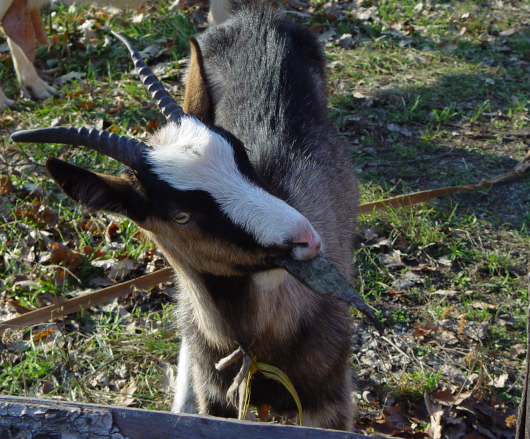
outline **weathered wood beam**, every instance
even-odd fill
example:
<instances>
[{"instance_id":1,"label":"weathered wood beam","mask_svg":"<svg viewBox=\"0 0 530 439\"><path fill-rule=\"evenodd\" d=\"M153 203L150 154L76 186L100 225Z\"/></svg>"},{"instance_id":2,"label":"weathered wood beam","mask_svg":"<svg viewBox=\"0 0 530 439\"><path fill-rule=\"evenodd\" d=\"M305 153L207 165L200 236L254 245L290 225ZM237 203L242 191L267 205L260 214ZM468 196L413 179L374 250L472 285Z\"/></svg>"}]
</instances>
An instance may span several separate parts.
<instances>
[{"instance_id":1,"label":"weathered wood beam","mask_svg":"<svg viewBox=\"0 0 530 439\"><path fill-rule=\"evenodd\" d=\"M529 305L527 319L527 345L526 362L525 375L523 385L523 390L520 403L517 422L515 439L530 439L530 400L529 396L530 380L530 307ZM529 282L528 289L530 297L530 272L527 277ZM530 157L530 153L529 151L528 157Z\"/></svg>"},{"instance_id":2,"label":"weathered wood beam","mask_svg":"<svg viewBox=\"0 0 530 439\"><path fill-rule=\"evenodd\" d=\"M50 399L41 399L5 396L0 396L0 437L23 437L57 439L233 439L371 439L366 436L345 432L227 419L195 415L174 414L166 412L61 401Z\"/></svg>"}]
</instances>

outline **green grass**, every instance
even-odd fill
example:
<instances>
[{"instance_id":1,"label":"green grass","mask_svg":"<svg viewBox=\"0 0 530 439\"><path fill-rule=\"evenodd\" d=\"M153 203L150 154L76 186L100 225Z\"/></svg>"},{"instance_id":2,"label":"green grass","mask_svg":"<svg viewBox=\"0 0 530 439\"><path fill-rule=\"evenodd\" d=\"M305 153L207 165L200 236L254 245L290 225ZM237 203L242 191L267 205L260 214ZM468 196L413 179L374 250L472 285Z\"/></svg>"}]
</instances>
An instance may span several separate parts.
<instances>
[{"instance_id":1,"label":"green grass","mask_svg":"<svg viewBox=\"0 0 530 439\"><path fill-rule=\"evenodd\" d=\"M353 5L336 21L325 12L326 2L314 1L312 17L300 19L305 26L319 23L356 37L351 51L330 43L325 47L329 68L329 117L350 145L352 165L357 170L363 203L406 193L452 185L472 184L511 170L527 154L530 101L529 17L528 2L513 2L515 8L500 8L473 1L424 3L421 9L418 1L363 1L361 8L378 7L370 19L360 19ZM8 138L11 131L48 125L61 116L66 126L94 126L141 139L148 137L147 126L165 123L132 71L132 66L125 48L107 33L110 28L124 34L140 51L155 43L167 51L149 64L166 63L163 80L178 102L182 102L184 65L189 37L200 29L185 11L169 11L170 1L150 2L141 22L133 22L135 10L115 15L90 6L56 7L51 22L52 45L38 48L36 65L41 69L59 68L50 74L50 80L73 71L87 76L57 86L62 95L39 103L18 98L17 107L0 115L1 178L9 177L14 189L0 194L0 311L11 299L30 309L99 286L94 281L109 272L91 264L101 258L132 259L141 265L129 278L165 264L135 225L114 216L89 214L65 197L45 174L43 164L50 155L99 172L117 173L121 164L92 152L63 145L15 144ZM382 371L375 366L362 367L370 372L369 390L384 389L399 398L417 400L427 393L457 384L421 359L443 356L447 351L456 368L508 372L512 378L521 374L523 357L510 358L510 346L526 342L525 323L529 292L526 276L530 262L530 178L526 175L513 182L472 193L456 194L411 208L380 212L359 218L359 241L354 257L357 287L388 327L387 336L395 342L403 335L415 361L392 365L396 350L382 341L377 355L385 355L391 371ZM115 309L95 308L58 322L59 334L45 347L28 330L13 337L25 343L0 349L0 394L61 396L73 400L115 404L125 380L136 385L133 405L167 410L169 404L162 385L162 363L175 363L178 349L178 331L171 326L173 306L165 286L121 300ZM458 324L464 314L465 322L488 323L487 338L478 341L453 331L457 345L448 346L412 335L420 326L451 319ZM511 383L501 390L480 383L475 390L493 404L499 399L514 407L519 402L521 385ZM80 255L80 264L71 270L67 259L42 263L51 251L47 238ZM19 95L11 60L6 59L0 72L0 84L9 98ZM382 263L381 255L398 253L404 266L392 269ZM93 19L95 33L88 40L78 24ZM422 280L403 290L395 286L412 275ZM144 319L157 326L153 331L129 325ZM378 248L368 231L389 242ZM476 308L476 301L496 305L494 310ZM514 318L507 326L498 322L501 314ZM388 129L391 124L407 130L410 135ZM511 35L501 36L510 27L518 30ZM473 367L466 358L479 358ZM455 295L435 294L450 289Z\"/></svg>"}]
</instances>

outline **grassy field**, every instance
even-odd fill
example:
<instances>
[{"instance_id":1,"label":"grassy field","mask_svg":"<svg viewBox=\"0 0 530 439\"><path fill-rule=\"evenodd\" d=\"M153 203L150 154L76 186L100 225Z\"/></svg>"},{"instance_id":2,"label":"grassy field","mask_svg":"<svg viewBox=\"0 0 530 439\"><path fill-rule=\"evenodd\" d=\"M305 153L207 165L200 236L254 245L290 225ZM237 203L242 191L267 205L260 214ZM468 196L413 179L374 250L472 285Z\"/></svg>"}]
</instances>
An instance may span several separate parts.
<instances>
[{"instance_id":1,"label":"grassy field","mask_svg":"<svg viewBox=\"0 0 530 439\"><path fill-rule=\"evenodd\" d=\"M358 270L357 286L389 328L382 338L358 317L351 361L358 377L358 431L403 437L494 438L514 437L514 414L521 395L530 263L530 178L528 174L510 183L471 193L450 196L415 207L360 217L355 264ZM350 143L352 163L358 174L363 202L371 201L419 190L474 183L512 170L530 150L530 2L463 0L459 2L394 0L325 3L291 0L286 6L290 17L319 34L328 58L330 119ZM116 173L121 166L94 153L61 145L14 144L8 134L20 129L58 125L95 127L142 139L164 122L135 75L125 49L107 31L112 28L130 38L179 103L182 99L187 37L204 29L207 4L183 0L176 7L165 1L149 3L140 10L121 11L85 6L58 6L43 12L51 43L38 49L35 65L62 95L40 103L21 98L9 54L2 48L0 82L7 96L18 100L15 108L0 114L1 149L0 182L0 320L152 271L166 264L161 255L140 234L133 224L113 215L91 215L69 201L46 176L43 164L49 155L95 170ZM58 397L70 400L166 409L170 408L170 372L178 357L178 329L172 325L172 284L163 284L150 291L138 291L125 299L22 332L6 333L0 345L0 394Z\"/></svg>"}]
</instances>

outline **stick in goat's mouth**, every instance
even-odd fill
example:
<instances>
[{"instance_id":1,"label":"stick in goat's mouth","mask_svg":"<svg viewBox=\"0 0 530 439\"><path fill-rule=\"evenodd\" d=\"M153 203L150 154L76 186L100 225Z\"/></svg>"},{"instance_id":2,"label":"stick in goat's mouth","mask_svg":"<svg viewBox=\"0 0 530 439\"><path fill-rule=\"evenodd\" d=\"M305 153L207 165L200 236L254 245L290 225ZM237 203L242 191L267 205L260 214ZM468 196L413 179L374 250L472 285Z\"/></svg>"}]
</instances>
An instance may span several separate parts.
<instances>
[{"instance_id":1,"label":"stick in goat's mouth","mask_svg":"<svg viewBox=\"0 0 530 439\"><path fill-rule=\"evenodd\" d=\"M317 293L331 295L340 299L357 309L366 316L378 331L382 334L384 331L384 326L375 315L372 309L367 305L362 297L340 272L334 264L324 257L321 252L314 258L307 261L297 261L285 259L274 259L272 263L286 270L294 277L302 283Z\"/></svg>"}]
</instances>

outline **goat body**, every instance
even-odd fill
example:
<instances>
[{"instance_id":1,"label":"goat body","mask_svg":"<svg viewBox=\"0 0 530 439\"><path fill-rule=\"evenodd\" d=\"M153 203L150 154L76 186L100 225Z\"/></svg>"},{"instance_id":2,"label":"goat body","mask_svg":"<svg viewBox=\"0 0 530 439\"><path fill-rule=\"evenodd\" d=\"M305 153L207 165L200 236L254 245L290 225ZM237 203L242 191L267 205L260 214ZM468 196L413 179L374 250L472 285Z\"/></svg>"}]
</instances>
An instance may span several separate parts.
<instances>
[{"instance_id":1,"label":"goat body","mask_svg":"<svg viewBox=\"0 0 530 439\"><path fill-rule=\"evenodd\" d=\"M267 6L241 6L232 19L207 31L198 37L202 58L204 80L211 100L211 111L204 119L231 132L246 146L251 164L270 193L285 201L308 219L322 239L324 252L350 280L354 229L358 201L357 187L345 145L330 125L326 113L325 59L318 41L310 32L280 17ZM226 392L238 370L238 364L219 373L213 365L240 345L244 346L255 339L252 350L259 361L279 367L290 378L300 397L304 411L304 424L337 429L350 429L352 417L350 367L350 317L348 307L340 301L316 295L280 269L246 276L226 277L179 268L181 291L179 298L180 325L185 340L183 362L191 364L190 377L201 413L234 417L234 410L226 400ZM252 382L251 403L258 406L265 403L282 412L294 411L295 407L292 397L278 384L256 375ZM173 410L179 411L190 405L179 390ZM179 385L185 381L181 376L184 366L179 366ZM267 226L274 228L277 224L273 221Z\"/></svg>"},{"instance_id":2,"label":"goat body","mask_svg":"<svg viewBox=\"0 0 530 439\"><path fill-rule=\"evenodd\" d=\"M351 327L349 306L340 300L312 292L273 262L280 259L295 263L313 260L321 250L349 280L352 276L352 248L358 198L356 182L345 145L326 118L325 58L316 37L302 27L281 18L269 5L238 5L231 19L191 40L192 54L183 113L142 62L132 46L128 45L140 76L170 122L145 143L95 130L60 127L14 133L13 140L64 143L87 146L121 161L132 169L117 177L98 174L55 159L48 159L47 170L67 195L91 209L120 213L135 221L160 248L176 272L178 287L178 316L182 337L174 411L236 417L237 411L226 395L240 367L237 361L220 372L214 365L238 348L250 349L257 361L277 367L289 377L302 403L304 425L347 430L352 428L350 349ZM258 406L266 404L282 414L294 414L297 408L291 395L278 383L255 373L252 382L250 404Z\"/></svg>"}]
</instances>

